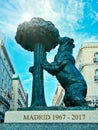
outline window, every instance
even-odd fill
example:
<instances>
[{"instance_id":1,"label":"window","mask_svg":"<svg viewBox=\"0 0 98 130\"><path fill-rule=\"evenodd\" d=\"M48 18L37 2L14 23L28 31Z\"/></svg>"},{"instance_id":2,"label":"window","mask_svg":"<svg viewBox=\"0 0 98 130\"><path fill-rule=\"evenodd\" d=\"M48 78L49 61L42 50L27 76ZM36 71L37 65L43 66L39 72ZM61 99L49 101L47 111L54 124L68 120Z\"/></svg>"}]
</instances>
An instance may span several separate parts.
<instances>
[{"instance_id":1,"label":"window","mask_svg":"<svg viewBox=\"0 0 98 130\"><path fill-rule=\"evenodd\" d=\"M3 78L2 80L2 88L3 86Z\"/></svg>"},{"instance_id":2,"label":"window","mask_svg":"<svg viewBox=\"0 0 98 130\"><path fill-rule=\"evenodd\" d=\"M19 98L17 102L19 107L22 107L22 104L20 100L19 101Z\"/></svg>"},{"instance_id":3,"label":"window","mask_svg":"<svg viewBox=\"0 0 98 130\"><path fill-rule=\"evenodd\" d=\"M4 75L4 73L5 71L3 67L2 72L3 77Z\"/></svg>"},{"instance_id":4,"label":"window","mask_svg":"<svg viewBox=\"0 0 98 130\"><path fill-rule=\"evenodd\" d=\"M98 81L98 69L96 69L95 72L95 81Z\"/></svg>"},{"instance_id":5,"label":"window","mask_svg":"<svg viewBox=\"0 0 98 130\"><path fill-rule=\"evenodd\" d=\"M98 53L97 51L94 55L94 60L93 58L94 62L98 62Z\"/></svg>"},{"instance_id":6,"label":"window","mask_svg":"<svg viewBox=\"0 0 98 130\"><path fill-rule=\"evenodd\" d=\"M98 69L96 69L95 74L98 75Z\"/></svg>"},{"instance_id":7,"label":"window","mask_svg":"<svg viewBox=\"0 0 98 130\"><path fill-rule=\"evenodd\" d=\"M0 86L0 95L2 95L2 88Z\"/></svg>"},{"instance_id":8,"label":"window","mask_svg":"<svg viewBox=\"0 0 98 130\"><path fill-rule=\"evenodd\" d=\"M79 66L79 71L83 71L82 70L84 66L81 64Z\"/></svg>"}]
</instances>

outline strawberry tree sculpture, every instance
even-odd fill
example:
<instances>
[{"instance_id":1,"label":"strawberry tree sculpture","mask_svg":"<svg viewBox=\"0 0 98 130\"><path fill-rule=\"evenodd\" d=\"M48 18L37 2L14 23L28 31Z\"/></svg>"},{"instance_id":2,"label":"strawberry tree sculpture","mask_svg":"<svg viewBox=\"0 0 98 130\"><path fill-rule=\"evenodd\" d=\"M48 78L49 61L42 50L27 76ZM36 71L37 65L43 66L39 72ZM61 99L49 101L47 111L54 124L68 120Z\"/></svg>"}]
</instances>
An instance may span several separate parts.
<instances>
[{"instance_id":1,"label":"strawberry tree sculpture","mask_svg":"<svg viewBox=\"0 0 98 130\"><path fill-rule=\"evenodd\" d=\"M49 21L45 21L44 19L40 18L32 18L31 21L22 23L18 26L17 31L15 38L18 44L19 44L25 49L32 52L33 50L34 52L34 64L33 66L29 68L29 70L32 74L33 75L33 79L32 94L31 107L36 106L46 106L46 103L44 93L43 75L43 69L41 64L43 57L45 54L45 52L49 52L49 51L57 46L59 37L59 32L55 26Z\"/></svg>"}]
</instances>

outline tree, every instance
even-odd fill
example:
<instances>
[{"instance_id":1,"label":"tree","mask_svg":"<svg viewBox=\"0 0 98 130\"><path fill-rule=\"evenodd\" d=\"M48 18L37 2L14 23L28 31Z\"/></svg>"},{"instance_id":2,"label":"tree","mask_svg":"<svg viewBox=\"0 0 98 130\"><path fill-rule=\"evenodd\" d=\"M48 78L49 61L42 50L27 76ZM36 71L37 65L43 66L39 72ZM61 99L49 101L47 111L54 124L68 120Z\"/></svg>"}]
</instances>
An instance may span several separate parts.
<instances>
[{"instance_id":1,"label":"tree","mask_svg":"<svg viewBox=\"0 0 98 130\"><path fill-rule=\"evenodd\" d=\"M41 59L42 61L44 54L45 56L45 52L49 52L50 50L54 48L58 45L59 37L59 32L52 22L43 20L42 18L32 18L31 21L27 22L25 22L19 25L17 31L15 38L17 42L18 43L25 49L29 51L34 51L34 66L29 69L30 71L33 75L33 79L32 96L31 107L34 106L46 106L46 104L44 94L43 76L43 69L41 63Z\"/></svg>"}]
</instances>

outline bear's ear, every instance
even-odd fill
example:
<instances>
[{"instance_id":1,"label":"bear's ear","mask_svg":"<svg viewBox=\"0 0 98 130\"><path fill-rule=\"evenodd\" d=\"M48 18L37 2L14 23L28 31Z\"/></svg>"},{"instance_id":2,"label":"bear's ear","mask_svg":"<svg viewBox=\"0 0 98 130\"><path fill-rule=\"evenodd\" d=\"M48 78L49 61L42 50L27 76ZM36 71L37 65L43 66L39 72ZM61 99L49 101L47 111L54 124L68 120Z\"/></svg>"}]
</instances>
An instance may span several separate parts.
<instances>
[{"instance_id":1,"label":"bear's ear","mask_svg":"<svg viewBox=\"0 0 98 130\"><path fill-rule=\"evenodd\" d=\"M70 40L70 44L72 44L73 49L75 46L75 44L73 44L74 40L74 39L71 38Z\"/></svg>"},{"instance_id":2,"label":"bear's ear","mask_svg":"<svg viewBox=\"0 0 98 130\"><path fill-rule=\"evenodd\" d=\"M73 44L74 40L75 39L70 38L72 39L70 39Z\"/></svg>"},{"instance_id":3,"label":"bear's ear","mask_svg":"<svg viewBox=\"0 0 98 130\"><path fill-rule=\"evenodd\" d=\"M75 46L75 44L73 44L73 49Z\"/></svg>"}]
</instances>

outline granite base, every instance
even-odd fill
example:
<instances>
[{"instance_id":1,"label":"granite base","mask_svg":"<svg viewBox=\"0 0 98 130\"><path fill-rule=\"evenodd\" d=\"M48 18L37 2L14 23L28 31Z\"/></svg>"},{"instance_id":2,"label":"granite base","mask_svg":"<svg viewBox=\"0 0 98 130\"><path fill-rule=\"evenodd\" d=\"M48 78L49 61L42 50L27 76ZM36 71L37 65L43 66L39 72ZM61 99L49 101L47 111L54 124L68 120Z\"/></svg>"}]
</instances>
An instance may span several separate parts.
<instances>
[{"instance_id":1,"label":"granite base","mask_svg":"<svg viewBox=\"0 0 98 130\"><path fill-rule=\"evenodd\" d=\"M93 123L84 123L78 124L80 123L73 123L75 124L71 123L65 123L67 124L63 123L30 123L26 124L22 123L21 124L19 123L4 123L0 124L0 130L97 130L98 128L98 124L96 123L91 124Z\"/></svg>"}]
</instances>

